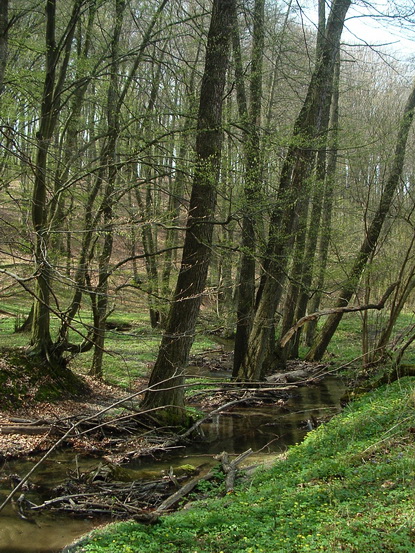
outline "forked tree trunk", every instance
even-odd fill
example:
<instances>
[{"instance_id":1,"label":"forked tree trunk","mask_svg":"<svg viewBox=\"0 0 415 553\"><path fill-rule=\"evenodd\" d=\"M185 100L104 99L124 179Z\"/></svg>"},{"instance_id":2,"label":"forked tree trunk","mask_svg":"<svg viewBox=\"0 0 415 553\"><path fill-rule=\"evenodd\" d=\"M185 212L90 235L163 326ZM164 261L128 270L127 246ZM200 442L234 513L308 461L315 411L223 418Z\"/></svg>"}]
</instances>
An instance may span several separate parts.
<instances>
[{"instance_id":1,"label":"forked tree trunk","mask_svg":"<svg viewBox=\"0 0 415 553\"><path fill-rule=\"evenodd\" d=\"M149 384L151 390L146 393L143 403L143 408L153 409L162 408L163 418L171 424L187 424L187 417L184 411L184 370L194 337L195 327L205 286L210 259L213 227L222 143L222 134L221 123L231 27L231 17L233 0L214 0L208 39L204 74L201 87L196 146L196 164L190 201L181 267L172 304L156 362L151 374Z\"/></svg>"},{"instance_id":2,"label":"forked tree trunk","mask_svg":"<svg viewBox=\"0 0 415 553\"><path fill-rule=\"evenodd\" d=\"M339 295L336 307L343 307L347 305L355 292L367 262L377 243L384 222L387 215L402 174L409 131L414 117L415 101L415 88L414 87L408 98L400 124L391 170L374 217L368 229L347 281ZM310 361L316 361L321 360L344 314L340 312L329 316L306 357Z\"/></svg>"},{"instance_id":3,"label":"forked tree trunk","mask_svg":"<svg viewBox=\"0 0 415 553\"><path fill-rule=\"evenodd\" d=\"M37 276L36 280L31 343L31 354L52 366L61 365L61 358L55 358L50 330L50 297L52 280L51 269L48 251L50 235L47 223L48 216L47 193L48 186L47 175L49 149L52 137L55 130L58 118L60 105L60 97L65 80L74 31L80 8L80 0L75 0L67 33L61 40L58 47L55 35L56 17L56 0L46 0L46 67L39 126L37 137L37 150L32 201L32 222L35 233L35 244L34 253ZM63 58L62 63L58 74L57 67L60 54Z\"/></svg>"}]
</instances>

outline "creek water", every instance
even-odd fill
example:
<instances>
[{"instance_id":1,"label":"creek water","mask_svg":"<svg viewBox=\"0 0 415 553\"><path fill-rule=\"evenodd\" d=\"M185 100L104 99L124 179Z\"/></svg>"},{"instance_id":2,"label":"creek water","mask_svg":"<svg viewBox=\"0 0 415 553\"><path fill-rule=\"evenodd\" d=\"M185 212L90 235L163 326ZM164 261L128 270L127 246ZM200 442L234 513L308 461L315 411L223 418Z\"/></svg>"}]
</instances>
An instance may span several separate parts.
<instances>
[{"instance_id":1,"label":"creek water","mask_svg":"<svg viewBox=\"0 0 415 553\"><path fill-rule=\"evenodd\" d=\"M346 390L341 380L334 377L327 377L316 384L292 389L287 403L282 407L277 404L250 408L234 407L231 412L218 415L202 426L204 437L203 441L159 461L140 459L128 464L127 468L135 471L135 478L148 478L149 474L160 476L161 472L185 464L190 464L199 467L214 464L213 455L220 452L239 453L251 448L258 453L248 459L249 464L268 460L285 450L287 446L300 442L316 420L340 412L340 400ZM18 518L14 505L10 504L0 514L0 553L54 553L103 522L99 520L81 520L68 517L60 517L43 514L38 516L31 522ZM30 480L40 488L28 494L33 501L41 502L42 490L49 489L66 479L69 471L75 469L77 462L82 471L97 465L100 459L87 457L83 458L67 449L46 460ZM10 491L10 479L6 476L13 474L23 477L36 462L35 458L6 462L0 469L0 504Z\"/></svg>"}]
</instances>

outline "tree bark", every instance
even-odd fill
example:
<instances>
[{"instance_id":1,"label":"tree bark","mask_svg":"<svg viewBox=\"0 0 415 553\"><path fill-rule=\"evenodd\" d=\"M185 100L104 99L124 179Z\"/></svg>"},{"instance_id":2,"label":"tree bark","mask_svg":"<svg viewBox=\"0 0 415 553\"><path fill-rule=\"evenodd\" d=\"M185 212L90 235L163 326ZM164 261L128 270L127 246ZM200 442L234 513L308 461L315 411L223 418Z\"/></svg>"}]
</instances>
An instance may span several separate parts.
<instances>
[{"instance_id":1,"label":"tree bark","mask_svg":"<svg viewBox=\"0 0 415 553\"><path fill-rule=\"evenodd\" d=\"M311 301L310 312L318 311L320 305L324 287L332 223L333 200L338 151L339 113L339 90L340 68L340 59L338 59L335 66L334 85L329 140L329 150L327 156L327 163L324 188L324 195L322 203L322 216L321 220L318 253L318 261L317 274L315 286L315 291ZM317 320L313 319L307 324L306 331L306 342L307 346L311 346L316 333L317 324ZM299 314L298 319L304 315L305 311L299 310Z\"/></svg>"},{"instance_id":2,"label":"tree bark","mask_svg":"<svg viewBox=\"0 0 415 553\"><path fill-rule=\"evenodd\" d=\"M242 224L242 250L237 293L237 318L234 354L233 377L237 377L241 365L246 354L248 339L254 313L255 291L255 274L256 264L255 259L256 229L255 216L260 206L260 195L262 180L260 141L261 108L262 98L262 74L264 43L264 0L256 0L254 8L253 35L250 84L250 106L249 111L244 86L237 15L235 7L233 30L233 48L234 52L237 94L240 118L244 129L245 169L244 202Z\"/></svg>"},{"instance_id":3,"label":"tree bark","mask_svg":"<svg viewBox=\"0 0 415 553\"><path fill-rule=\"evenodd\" d=\"M34 181L34 187L32 197L32 222L36 239L34 255L37 275L33 316L31 344L32 353L52 365L61 363L61 359L53 359L52 342L50 331L50 302L51 280L51 265L48 257L49 233L47 222L48 215L47 196L47 173L49 148L59 115L60 95L63 87L69 60L69 54L74 33L75 26L79 13L81 0L75 0L66 36L60 42L60 47L56 42L55 32L56 20L56 0L46 0L46 67L41 109L39 130L37 134L37 150ZM57 68L59 56L64 53L62 64L58 75Z\"/></svg>"},{"instance_id":4,"label":"tree bark","mask_svg":"<svg viewBox=\"0 0 415 553\"><path fill-rule=\"evenodd\" d=\"M9 0L3 0L0 3L0 95L2 94L4 85L4 76L6 68L7 63L8 49L8 33L9 23L8 14L9 4Z\"/></svg>"},{"instance_id":5,"label":"tree bark","mask_svg":"<svg viewBox=\"0 0 415 553\"><path fill-rule=\"evenodd\" d=\"M333 149L329 146L328 154L326 141L321 147L317 154L316 171L313 202L305 246L304 256L302 260L302 265L298 273L301 277L301 283L297 290L296 309L291 324L305 315L307 310L314 270L315 256L319 232L330 234L331 218L331 209L328 209L328 213L323 215L325 224L321 225L323 198L332 195L334 173L337 159L337 148L335 142L337 137L336 126L329 131L330 107L329 105L324 116L324 128L327 135L327 141L331 141ZM337 126L339 85L340 60L338 55L334 72L332 102L332 125ZM297 333L289 351L285 352L289 358L297 358L299 354L299 348L302 329Z\"/></svg>"},{"instance_id":6,"label":"tree bark","mask_svg":"<svg viewBox=\"0 0 415 553\"><path fill-rule=\"evenodd\" d=\"M146 393L143 403L144 408L164 408L163 415L170 423L187 424L187 419L184 410L184 370L194 337L195 327L205 286L210 259L213 228L213 218L215 210L217 181L219 177L220 160L222 144L222 108L228 60L229 41L233 0L214 0L207 45L205 68L201 87L196 146L197 157L192 189L181 265L173 301L155 365L151 374L149 384L151 390Z\"/></svg>"},{"instance_id":7,"label":"tree bark","mask_svg":"<svg viewBox=\"0 0 415 553\"><path fill-rule=\"evenodd\" d=\"M113 246L113 225L114 193L117 177L117 144L120 126L119 93L120 40L125 8L125 0L116 0L115 7L115 18L111 49L110 79L107 98L107 116L108 134L102 154L101 166L105 167L107 171L103 202L101 208L103 216L103 244L99 260L96 308L97 321L94 326L94 333L93 337L94 349L92 364L90 374L101 379L103 372L102 364L105 335L105 324L107 316L108 302L108 286L109 269Z\"/></svg>"}]
</instances>

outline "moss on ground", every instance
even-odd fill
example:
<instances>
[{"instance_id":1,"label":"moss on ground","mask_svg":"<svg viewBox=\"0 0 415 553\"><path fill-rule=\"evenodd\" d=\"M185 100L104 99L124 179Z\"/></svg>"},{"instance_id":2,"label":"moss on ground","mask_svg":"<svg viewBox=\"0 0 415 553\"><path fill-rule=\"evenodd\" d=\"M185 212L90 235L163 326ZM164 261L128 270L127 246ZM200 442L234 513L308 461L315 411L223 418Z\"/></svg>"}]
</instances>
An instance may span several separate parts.
<instances>
[{"instance_id":1,"label":"moss on ground","mask_svg":"<svg viewBox=\"0 0 415 553\"><path fill-rule=\"evenodd\" d=\"M51 368L40 363L26 354L24 350L2 348L0 352L1 359L0 364L0 387L1 409L8 409L15 408L32 401L52 401L65 397L88 393L88 387L82 379L65 367L59 367Z\"/></svg>"},{"instance_id":2,"label":"moss on ground","mask_svg":"<svg viewBox=\"0 0 415 553\"><path fill-rule=\"evenodd\" d=\"M273 468L257 473L249 483L242 483L232 495L198 502L191 509L166 516L155 526L147 526L133 522L119 523L95 532L82 544L71 550L80 553L276 553L337 552L360 553L415 553L415 512L413 508L415 495L415 380L408 377L366 395L347 407L344 412L308 435L303 443L290 449L286 459L277 462Z\"/></svg>"}]
</instances>

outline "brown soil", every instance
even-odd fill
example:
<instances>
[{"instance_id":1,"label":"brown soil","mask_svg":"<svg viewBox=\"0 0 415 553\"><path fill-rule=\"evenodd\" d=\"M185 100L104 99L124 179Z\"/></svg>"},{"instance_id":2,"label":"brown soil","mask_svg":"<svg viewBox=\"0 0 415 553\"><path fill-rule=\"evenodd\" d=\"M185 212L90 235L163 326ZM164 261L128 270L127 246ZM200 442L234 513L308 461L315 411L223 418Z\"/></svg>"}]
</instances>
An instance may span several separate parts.
<instances>
[{"instance_id":1,"label":"brown soil","mask_svg":"<svg viewBox=\"0 0 415 553\"><path fill-rule=\"evenodd\" d=\"M57 439L56 435L48 433L38 435L16 434L1 434L1 427L11 424L38 421L49 421L56 424L79 417L87 417L98 413L107 407L128 396L132 393L104 383L90 377L84 376L83 378L88 388L88 392L83 397L75 399L65 398L50 402L46 401L42 402L34 401L31 397L30 390L27 396L27 401L23 401L19 407L13 407L0 411L0 458L20 457L28 454L47 450ZM105 445L105 440L100 439L98 444L94 439L85 436L77 439L73 438L69 441L73 447L88 451L101 450ZM140 383L137 383L137 389L140 389ZM4 365L5 361L3 359L0 363Z\"/></svg>"}]
</instances>

